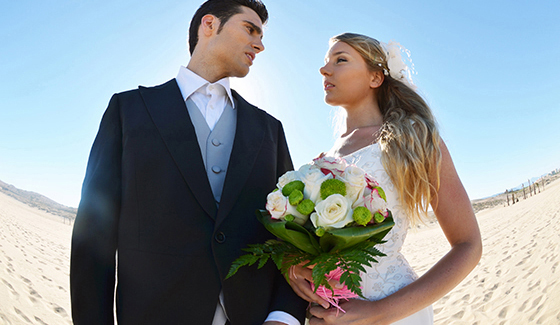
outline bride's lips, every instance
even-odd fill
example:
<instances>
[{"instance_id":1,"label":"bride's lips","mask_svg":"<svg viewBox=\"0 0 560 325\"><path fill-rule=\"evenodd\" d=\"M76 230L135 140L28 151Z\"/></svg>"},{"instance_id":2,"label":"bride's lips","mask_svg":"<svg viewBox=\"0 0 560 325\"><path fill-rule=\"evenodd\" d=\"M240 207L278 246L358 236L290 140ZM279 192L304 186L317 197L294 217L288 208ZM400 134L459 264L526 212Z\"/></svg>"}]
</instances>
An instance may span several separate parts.
<instances>
[{"instance_id":1,"label":"bride's lips","mask_svg":"<svg viewBox=\"0 0 560 325\"><path fill-rule=\"evenodd\" d=\"M324 90L326 91L331 89L335 87L332 83L325 81L324 84Z\"/></svg>"}]
</instances>

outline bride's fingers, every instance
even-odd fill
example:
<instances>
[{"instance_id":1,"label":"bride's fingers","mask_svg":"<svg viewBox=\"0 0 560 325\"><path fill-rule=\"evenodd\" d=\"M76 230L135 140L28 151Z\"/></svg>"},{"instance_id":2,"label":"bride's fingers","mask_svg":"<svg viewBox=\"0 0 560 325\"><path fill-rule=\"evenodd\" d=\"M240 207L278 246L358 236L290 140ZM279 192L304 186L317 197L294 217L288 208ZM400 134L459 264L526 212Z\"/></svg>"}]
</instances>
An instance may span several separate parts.
<instances>
[{"instance_id":1,"label":"bride's fingers","mask_svg":"<svg viewBox=\"0 0 560 325\"><path fill-rule=\"evenodd\" d=\"M300 266L292 266L289 271L289 280L290 285L293 289L296 294L305 300L310 302L314 302L324 307L324 308L328 308L330 304L312 291L310 284L310 281L312 281L312 269L304 268Z\"/></svg>"}]
</instances>

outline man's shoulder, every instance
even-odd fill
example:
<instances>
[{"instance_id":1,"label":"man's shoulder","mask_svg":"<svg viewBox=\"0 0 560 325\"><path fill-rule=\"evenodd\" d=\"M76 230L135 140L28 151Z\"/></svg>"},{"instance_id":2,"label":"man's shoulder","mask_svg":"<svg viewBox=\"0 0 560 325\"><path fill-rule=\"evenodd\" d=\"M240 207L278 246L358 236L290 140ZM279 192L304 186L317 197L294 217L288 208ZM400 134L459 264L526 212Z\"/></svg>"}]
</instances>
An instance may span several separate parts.
<instances>
[{"instance_id":1,"label":"man's shoulder","mask_svg":"<svg viewBox=\"0 0 560 325\"><path fill-rule=\"evenodd\" d=\"M144 86L140 85L135 89L131 89L113 94L123 100L129 99L133 99L140 98L142 93L147 93L156 92L169 89L171 87L179 88L178 87L175 79L172 79L162 84L153 86Z\"/></svg>"},{"instance_id":2,"label":"man's shoulder","mask_svg":"<svg viewBox=\"0 0 560 325\"><path fill-rule=\"evenodd\" d=\"M237 105L243 107L247 109L252 113L259 116L259 117L267 120L267 122L272 123L281 123L280 121L270 114L264 110L250 103L242 97L239 93L232 89L232 93L233 97L237 100Z\"/></svg>"}]
</instances>

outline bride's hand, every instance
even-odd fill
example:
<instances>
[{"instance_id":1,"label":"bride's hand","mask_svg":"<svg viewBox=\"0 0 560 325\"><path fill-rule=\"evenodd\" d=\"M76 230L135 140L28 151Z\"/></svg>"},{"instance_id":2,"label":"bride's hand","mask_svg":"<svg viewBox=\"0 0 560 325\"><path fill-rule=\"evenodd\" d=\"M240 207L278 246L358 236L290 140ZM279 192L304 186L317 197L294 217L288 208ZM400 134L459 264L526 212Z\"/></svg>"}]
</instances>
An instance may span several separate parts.
<instances>
[{"instance_id":1,"label":"bride's hand","mask_svg":"<svg viewBox=\"0 0 560 325\"><path fill-rule=\"evenodd\" d=\"M374 302L355 299L351 299L340 303L340 307L344 309L346 313L338 310L334 307L327 309L317 306L311 307L309 311L312 316L308 323L311 325L325 325L334 324L339 325L362 324L388 324L393 322L384 321L381 319L385 318L383 309L377 308L376 303ZM374 314L371 313L375 310Z\"/></svg>"},{"instance_id":2,"label":"bride's hand","mask_svg":"<svg viewBox=\"0 0 560 325\"><path fill-rule=\"evenodd\" d=\"M297 295L303 299L309 302L316 303L320 305L324 308L329 308L330 304L312 291L310 283L312 280L312 266L306 267L301 267L304 263L299 265L291 266L289 272L289 283L292 288ZM330 283L331 286L340 286L339 282Z\"/></svg>"}]
</instances>

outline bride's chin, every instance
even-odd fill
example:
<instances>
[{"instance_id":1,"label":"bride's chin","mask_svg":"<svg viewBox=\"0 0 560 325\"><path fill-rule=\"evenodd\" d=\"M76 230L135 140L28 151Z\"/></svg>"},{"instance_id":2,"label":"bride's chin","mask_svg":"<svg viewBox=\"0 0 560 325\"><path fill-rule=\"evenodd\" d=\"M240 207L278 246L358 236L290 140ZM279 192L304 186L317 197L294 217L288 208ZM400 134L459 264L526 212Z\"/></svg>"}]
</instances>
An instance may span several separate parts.
<instances>
[{"instance_id":1,"label":"bride's chin","mask_svg":"<svg viewBox=\"0 0 560 325\"><path fill-rule=\"evenodd\" d=\"M332 106L339 106L335 103L337 102L331 98L330 99L328 95L327 94L324 98L324 102L329 105Z\"/></svg>"}]
</instances>

